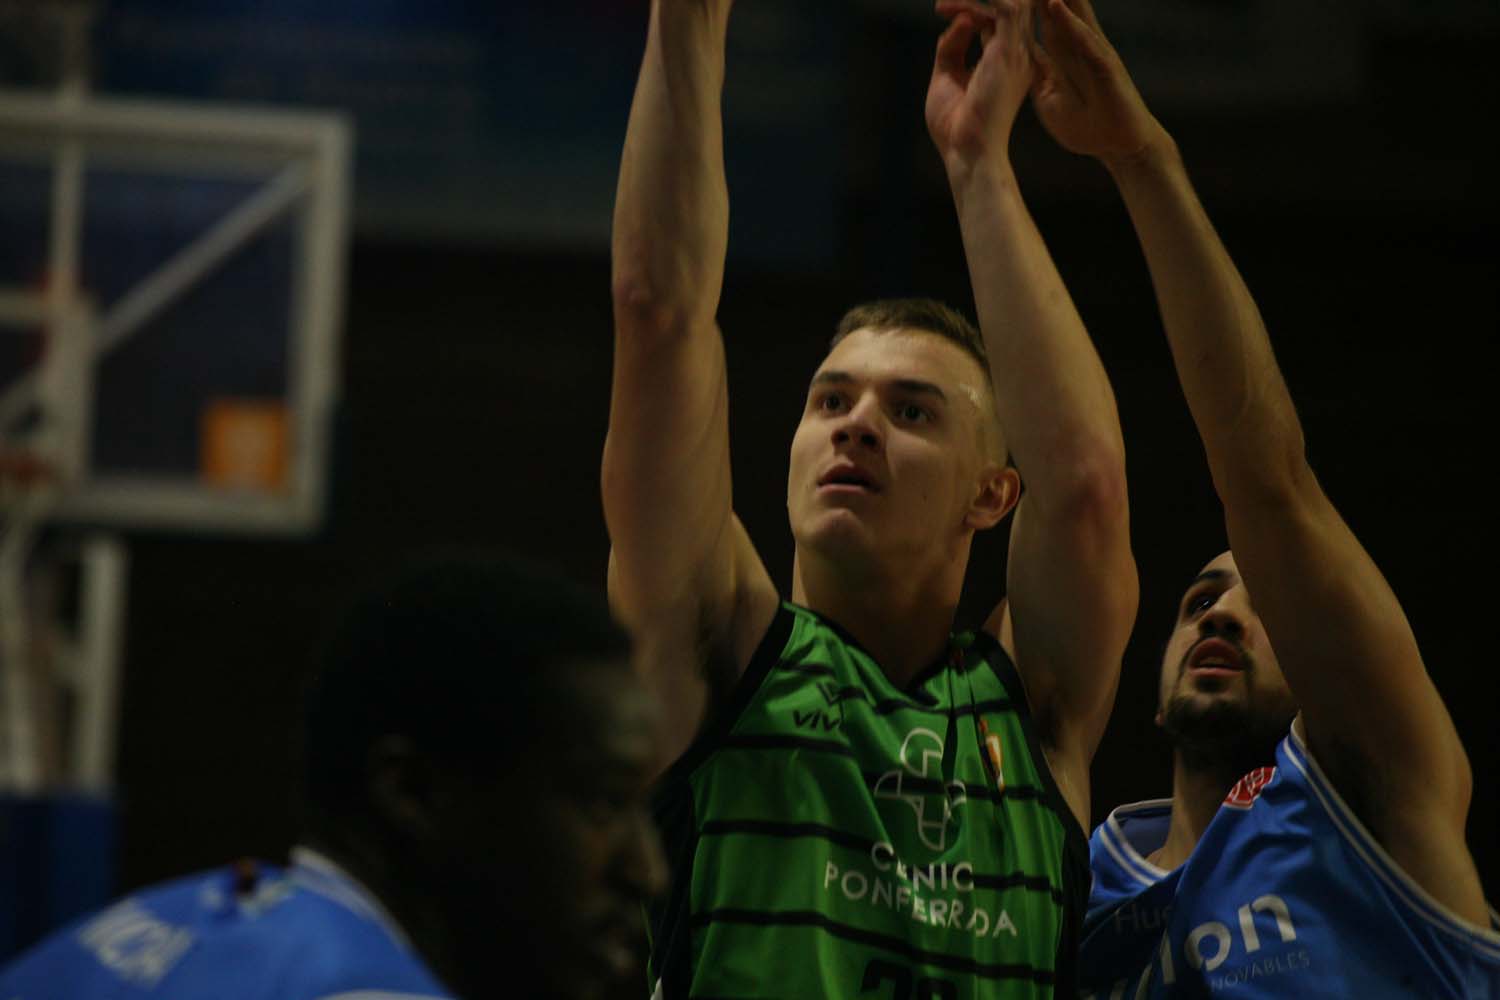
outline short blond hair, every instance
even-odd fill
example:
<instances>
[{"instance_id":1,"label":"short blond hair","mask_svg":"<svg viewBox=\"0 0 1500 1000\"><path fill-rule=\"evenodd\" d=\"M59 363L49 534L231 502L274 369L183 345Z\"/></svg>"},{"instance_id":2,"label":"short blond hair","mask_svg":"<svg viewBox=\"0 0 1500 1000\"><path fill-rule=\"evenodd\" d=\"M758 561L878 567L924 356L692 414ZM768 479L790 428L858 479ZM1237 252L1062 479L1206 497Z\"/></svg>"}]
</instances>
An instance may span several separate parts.
<instances>
[{"instance_id":1,"label":"short blond hair","mask_svg":"<svg viewBox=\"0 0 1500 1000\"><path fill-rule=\"evenodd\" d=\"M982 335L976 325L957 309L937 300L926 298L896 298L869 301L850 308L841 318L829 343L829 352L851 334L862 329L881 331L908 330L931 334L955 344L977 363L983 375L984 400L975 400L981 411L981 445L990 456L1009 465L1008 450L995 406L990 366Z\"/></svg>"}]
</instances>

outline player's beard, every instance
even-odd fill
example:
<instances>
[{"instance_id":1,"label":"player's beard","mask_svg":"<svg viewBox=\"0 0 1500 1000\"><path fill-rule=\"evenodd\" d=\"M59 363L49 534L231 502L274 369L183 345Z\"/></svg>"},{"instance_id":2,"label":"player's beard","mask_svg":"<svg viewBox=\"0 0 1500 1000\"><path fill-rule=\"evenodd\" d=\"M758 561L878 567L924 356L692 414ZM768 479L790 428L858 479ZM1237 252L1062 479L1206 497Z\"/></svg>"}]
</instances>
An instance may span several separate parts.
<instances>
[{"instance_id":1,"label":"player's beard","mask_svg":"<svg viewBox=\"0 0 1500 1000\"><path fill-rule=\"evenodd\" d=\"M1207 702L1175 692L1164 711L1163 727L1187 770L1215 774L1231 784L1256 768L1275 764L1275 748L1286 735L1297 710L1289 704L1262 705L1252 691L1244 701L1213 699Z\"/></svg>"}]
</instances>

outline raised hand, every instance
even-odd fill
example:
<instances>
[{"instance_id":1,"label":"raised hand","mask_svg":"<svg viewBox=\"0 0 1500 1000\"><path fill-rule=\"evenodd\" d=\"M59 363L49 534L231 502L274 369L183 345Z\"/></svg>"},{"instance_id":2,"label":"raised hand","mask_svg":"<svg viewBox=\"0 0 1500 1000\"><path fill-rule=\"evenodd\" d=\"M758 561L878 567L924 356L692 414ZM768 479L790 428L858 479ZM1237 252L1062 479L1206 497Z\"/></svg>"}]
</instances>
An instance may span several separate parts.
<instances>
[{"instance_id":1,"label":"raised hand","mask_svg":"<svg viewBox=\"0 0 1500 1000\"><path fill-rule=\"evenodd\" d=\"M1036 67L1031 90L1033 106L1044 127L1060 145L1073 152L1093 156L1108 163L1135 156L1165 137L1165 132L1147 108L1116 51L1104 36L1089 0L1040 0L1041 45L1032 53Z\"/></svg>"},{"instance_id":2,"label":"raised hand","mask_svg":"<svg viewBox=\"0 0 1500 1000\"><path fill-rule=\"evenodd\" d=\"M986 157L1006 157L1010 133L1019 107L1031 87L1034 69L1032 31L1032 0L995 0L994 4L965 0L937 0L936 12L951 22L938 41L933 70L926 101L926 118L930 135L949 170L969 167ZM981 55L974 67L968 65L968 53L977 36L981 44Z\"/></svg>"}]
</instances>

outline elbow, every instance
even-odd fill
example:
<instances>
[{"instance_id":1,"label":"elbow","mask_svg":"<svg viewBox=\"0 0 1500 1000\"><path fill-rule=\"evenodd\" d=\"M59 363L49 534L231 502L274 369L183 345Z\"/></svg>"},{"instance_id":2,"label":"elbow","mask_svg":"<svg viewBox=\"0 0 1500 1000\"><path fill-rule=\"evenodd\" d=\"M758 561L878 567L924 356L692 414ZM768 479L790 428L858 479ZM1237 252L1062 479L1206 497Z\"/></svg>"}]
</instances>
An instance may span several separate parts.
<instances>
[{"instance_id":1,"label":"elbow","mask_svg":"<svg viewBox=\"0 0 1500 1000\"><path fill-rule=\"evenodd\" d=\"M1123 452L1118 448L1102 444L1081 451L1067 468L1058 484L1053 509L1076 523L1095 525L1099 531L1124 530L1128 522L1128 495Z\"/></svg>"},{"instance_id":2,"label":"elbow","mask_svg":"<svg viewBox=\"0 0 1500 1000\"><path fill-rule=\"evenodd\" d=\"M612 297L616 329L619 334L634 339L653 339L669 336L672 331L684 328L683 315L685 311L674 297L664 292L659 283L643 273L643 269L623 269L617 266L612 282Z\"/></svg>"},{"instance_id":3,"label":"elbow","mask_svg":"<svg viewBox=\"0 0 1500 1000\"><path fill-rule=\"evenodd\" d=\"M1065 551L1094 564L1101 574L1112 579L1128 577L1133 586L1118 591L1119 599L1131 603L1129 614L1134 615L1134 569L1130 554L1128 494L1123 460L1107 452L1099 456L1079 458L1065 467L1053 470L1049 482L1028 486L1032 497L1025 516L1044 521L1052 527L1041 529Z\"/></svg>"},{"instance_id":4,"label":"elbow","mask_svg":"<svg viewBox=\"0 0 1500 1000\"><path fill-rule=\"evenodd\" d=\"M648 343L679 338L712 317L713 304L704 297L709 284L700 278L685 261L652 255L649 247L638 241L616 240L612 259L611 293L617 334L629 340Z\"/></svg>"},{"instance_id":5,"label":"elbow","mask_svg":"<svg viewBox=\"0 0 1500 1000\"><path fill-rule=\"evenodd\" d=\"M1254 503L1258 505L1279 506L1303 501L1319 489L1307 459L1305 433L1289 398L1242 408L1233 422L1212 431L1204 427L1203 439L1216 492L1225 504Z\"/></svg>"},{"instance_id":6,"label":"elbow","mask_svg":"<svg viewBox=\"0 0 1500 1000\"><path fill-rule=\"evenodd\" d=\"M1215 490L1226 507L1241 507L1249 504L1257 507L1284 508L1304 505L1309 498L1319 495L1321 489L1307 459L1304 439L1299 426L1282 435L1245 434L1246 443L1255 447L1253 451L1219 457L1210 454L1210 468Z\"/></svg>"}]
</instances>

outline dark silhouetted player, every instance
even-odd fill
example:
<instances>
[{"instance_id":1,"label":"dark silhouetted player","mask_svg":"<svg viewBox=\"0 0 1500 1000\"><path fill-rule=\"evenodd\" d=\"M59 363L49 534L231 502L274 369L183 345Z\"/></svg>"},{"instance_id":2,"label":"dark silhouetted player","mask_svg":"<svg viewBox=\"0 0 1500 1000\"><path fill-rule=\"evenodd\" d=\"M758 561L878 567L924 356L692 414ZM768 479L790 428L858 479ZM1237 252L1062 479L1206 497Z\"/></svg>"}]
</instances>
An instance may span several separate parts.
<instances>
[{"instance_id":1,"label":"dark silhouetted player","mask_svg":"<svg viewBox=\"0 0 1500 1000\"><path fill-rule=\"evenodd\" d=\"M245 863L147 888L48 939L0 974L0 996L8 1000L322 1000L595 996L639 965L641 902L662 887L665 869L643 797L656 760L658 713L632 668L630 643L599 600L535 570L499 562L445 561L414 568L361 602L340 628L308 702L306 736L307 832L286 868Z\"/></svg>"}]
</instances>

